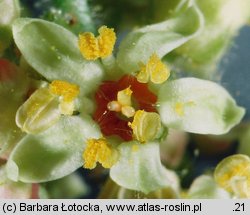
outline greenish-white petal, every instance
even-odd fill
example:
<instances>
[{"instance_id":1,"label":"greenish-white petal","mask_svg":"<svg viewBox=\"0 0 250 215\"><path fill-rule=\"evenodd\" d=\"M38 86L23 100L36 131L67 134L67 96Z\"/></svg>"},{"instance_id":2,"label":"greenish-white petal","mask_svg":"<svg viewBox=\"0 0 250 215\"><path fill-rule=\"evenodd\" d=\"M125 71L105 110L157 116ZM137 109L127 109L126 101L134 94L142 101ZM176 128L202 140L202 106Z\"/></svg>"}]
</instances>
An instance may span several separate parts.
<instances>
[{"instance_id":1,"label":"greenish-white petal","mask_svg":"<svg viewBox=\"0 0 250 215\"><path fill-rule=\"evenodd\" d=\"M77 117L79 116L64 116L55 125L43 132L36 135L26 135L18 144L12 152L7 163L7 171L8 177L15 181L32 182L43 182L57 179L67 175L74 171L82 165L82 153L85 147L85 143L87 139L100 137L100 133L97 125L93 122L91 118L87 116Z\"/></svg>"},{"instance_id":2,"label":"greenish-white petal","mask_svg":"<svg viewBox=\"0 0 250 215\"><path fill-rule=\"evenodd\" d=\"M0 56L1 56L3 52L10 44L12 40L11 27L12 22L17 18L20 16L20 10L19 1L17 0L0 0L0 44Z\"/></svg>"},{"instance_id":3,"label":"greenish-white petal","mask_svg":"<svg viewBox=\"0 0 250 215\"><path fill-rule=\"evenodd\" d=\"M204 175L202 175L200 176L194 180L191 186L188 191L187 196L187 198L192 199L228 199L230 198L230 194L226 191L218 186L215 182L213 178L210 176Z\"/></svg>"},{"instance_id":4,"label":"greenish-white petal","mask_svg":"<svg viewBox=\"0 0 250 215\"><path fill-rule=\"evenodd\" d=\"M0 0L0 15L1 13L0 20L0 25L8 25L12 23L16 18L20 16L20 10L19 1L17 0Z\"/></svg>"},{"instance_id":5,"label":"greenish-white petal","mask_svg":"<svg viewBox=\"0 0 250 215\"><path fill-rule=\"evenodd\" d=\"M91 92L97 87L102 78L103 74L102 68L98 62L84 60L79 51L77 38L74 34L62 27L54 23L39 19L19 18L13 23L13 34L15 42L26 60L29 64L43 76L50 81L55 80L64 80L79 85L83 94Z\"/></svg>"},{"instance_id":6,"label":"greenish-white petal","mask_svg":"<svg viewBox=\"0 0 250 215\"><path fill-rule=\"evenodd\" d=\"M138 71L140 62L146 63L151 55L155 52L160 58L168 53L186 42L196 35L203 26L203 18L199 10L193 1L189 6L184 8L181 13L176 13L172 18L160 23L155 24L147 26L131 32L125 38L122 42L119 48L117 59L118 64L126 73L130 73Z\"/></svg>"},{"instance_id":7,"label":"greenish-white petal","mask_svg":"<svg viewBox=\"0 0 250 215\"><path fill-rule=\"evenodd\" d=\"M217 84L212 82L195 78L184 78L168 82L161 87L159 94L158 101L159 105L158 109L163 123L167 126L179 130L183 130L188 132L204 134L222 134L226 133L234 126L240 122L245 112L244 108L237 106L236 102L224 88Z\"/></svg>"},{"instance_id":8,"label":"greenish-white petal","mask_svg":"<svg viewBox=\"0 0 250 215\"><path fill-rule=\"evenodd\" d=\"M151 142L143 144L141 144L135 141L123 143L118 147L119 153L119 159L117 163L110 169L110 177L119 185L128 189L140 191L146 193L168 187L171 187L176 190L178 189L178 181L177 177L174 172L168 170L161 164L159 152L159 143L155 142Z\"/></svg>"}]
</instances>

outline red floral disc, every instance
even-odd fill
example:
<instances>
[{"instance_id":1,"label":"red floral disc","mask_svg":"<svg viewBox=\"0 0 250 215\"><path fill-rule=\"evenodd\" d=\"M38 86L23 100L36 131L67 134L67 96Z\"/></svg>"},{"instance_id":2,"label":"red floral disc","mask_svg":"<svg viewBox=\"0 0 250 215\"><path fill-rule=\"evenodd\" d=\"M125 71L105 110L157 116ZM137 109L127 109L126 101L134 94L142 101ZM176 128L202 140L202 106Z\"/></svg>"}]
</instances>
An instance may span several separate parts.
<instances>
[{"instance_id":1,"label":"red floral disc","mask_svg":"<svg viewBox=\"0 0 250 215\"><path fill-rule=\"evenodd\" d=\"M102 133L106 136L117 135L126 141L132 140L132 129L128 126L128 122L132 120L129 119L116 112L108 110L107 105L110 101L117 100L117 92L123 90L130 86L130 89L133 91L132 96L133 106L137 109L144 110L148 112L156 112L155 105L157 100L157 96L150 91L149 90L147 84L139 83L134 76L124 75L120 80L116 81L106 81L100 86L95 95L95 97L97 108L94 114L94 119L100 126Z\"/></svg>"}]
</instances>

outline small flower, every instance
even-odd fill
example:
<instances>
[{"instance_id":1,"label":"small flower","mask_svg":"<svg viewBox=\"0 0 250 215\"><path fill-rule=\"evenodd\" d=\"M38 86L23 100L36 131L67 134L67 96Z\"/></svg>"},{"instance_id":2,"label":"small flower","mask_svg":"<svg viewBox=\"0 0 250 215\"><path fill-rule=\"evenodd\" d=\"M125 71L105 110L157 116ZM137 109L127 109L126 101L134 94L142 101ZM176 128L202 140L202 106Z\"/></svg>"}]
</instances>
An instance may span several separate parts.
<instances>
[{"instance_id":1,"label":"small flower","mask_svg":"<svg viewBox=\"0 0 250 215\"><path fill-rule=\"evenodd\" d=\"M81 34L78 41L76 37L65 29L52 23L35 19L20 19L13 24L13 33L16 44L27 61L43 76L51 82L51 86L38 89L47 91L39 99L32 95L23 105L24 111L17 114L24 123L29 111L33 122L41 121L43 125L47 125L46 129L31 135L26 135L11 154L6 166L8 173L13 180L34 181L41 181L52 180L66 175L84 164L84 168L94 168L97 162L101 163L105 168L110 168L110 176L116 183L129 189L141 191L146 193L165 187L172 187L173 181L177 183L176 174L161 165L159 150L159 144L168 128L203 134L221 134L226 132L241 120L244 110L236 105L232 97L220 86L212 82L193 78L184 78L168 81L169 70L161 58L174 48L182 44L195 34L196 28L189 32L174 34L168 27L172 20L137 30L128 35L122 42L117 53L117 58L111 56L116 38L115 31L104 26L100 28L98 38L89 32ZM187 12L194 20L199 28L200 14L197 7L191 5ZM72 104L81 89L81 95L77 97L79 114L72 116ZM174 21L181 27L184 15ZM36 99L40 103L43 108L36 108ZM50 35L46 35L44 29L51 29ZM49 101L43 106L43 96ZM45 154L47 159L44 165L42 159ZM34 31L36 38L29 39ZM60 119L54 124L49 123L55 119ZM175 107L178 103L182 104L183 108ZM64 83L56 80L63 80L72 84ZM85 111L87 106L92 107L89 111ZM22 41L32 41L24 45ZM190 100L196 105L188 105ZM35 107L34 113L31 106ZM139 67L140 62L144 65ZM50 112L50 117L46 112ZM37 170L38 163L40 168Z\"/></svg>"},{"instance_id":2,"label":"small flower","mask_svg":"<svg viewBox=\"0 0 250 215\"><path fill-rule=\"evenodd\" d=\"M218 184L220 186L237 197L240 198L250 198L250 161L249 157L245 155L237 154L238 155L233 155L226 158L219 163L216 168L214 174L215 180Z\"/></svg>"}]
</instances>

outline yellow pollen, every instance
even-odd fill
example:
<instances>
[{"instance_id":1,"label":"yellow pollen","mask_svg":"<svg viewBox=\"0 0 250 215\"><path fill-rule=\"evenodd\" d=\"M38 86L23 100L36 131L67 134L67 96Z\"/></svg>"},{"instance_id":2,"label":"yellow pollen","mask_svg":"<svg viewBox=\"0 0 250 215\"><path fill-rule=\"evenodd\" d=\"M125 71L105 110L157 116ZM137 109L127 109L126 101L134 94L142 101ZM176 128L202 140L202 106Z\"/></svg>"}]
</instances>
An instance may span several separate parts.
<instances>
[{"instance_id":1,"label":"yellow pollen","mask_svg":"<svg viewBox=\"0 0 250 215\"><path fill-rule=\"evenodd\" d=\"M62 101L60 101L60 105L61 113L67 115L72 115L74 110L74 100L78 95L80 92L79 86L63 81L58 80L54 80L50 85L50 92L55 95L60 96L62 97Z\"/></svg>"},{"instance_id":2,"label":"yellow pollen","mask_svg":"<svg viewBox=\"0 0 250 215\"><path fill-rule=\"evenodd\" d=\"M143 110L138 110L136 112L132 123L129 122L128 125L132 128L133 132L133 135L135 139L142 143L152 140L156 138L161 128L161 122L159 114L158 114L154 112L147 112Z\"/></svg>"},{"instance_id":3,"label":"yellow pollen","mask_svg":"<svg viewBox=\"0 0 250 215\"><path fill-rule=\"evenodd\" d=\"M79 40L78 42L79 48L84 58L88 60L95 60L100 57L105 58L112 54L113 49L116 41L116 35L113 28L108 28L105 26L103 26L99 28L98 33L99 31L99 37L95 37L93 33L89 32L83 33L79 35Z\"/></svg>"},{"instance_id":4,"label":"yellow pollen","mask_svg":"<svg viewBox=\"0 0 250 215\"><path fill-rule=\"evenodd\" d=\"M62 96L64 101L66 102L70 102L74 100L78 95L80 91L79 86L69 83L65 81L55 80L50 85L50 92L56 95L61 96Z\"/></svg>"},{"instance_id":5,"label":"yellow pollen","mask_svg":"<svg viewBox=\"0 0 250 215\"><path fill-rule=\"evenodd\" d=\"M107 106L108 110L113 111L120 112L125 116L129 118L134 116L135 112L135 109L130 105L132 105L131 98L132 93L133 93L129 85L129 87L125 89L118 92L117 95L117 101L112 101L107 104Z\"/></svg>"},{"instance_id":6,"label":"yellow pollen","mask_svg":"<svg viewBox=\"0 0 250 215\"><path fill-rule=\"evenodd\" d=\"M140 65L141 69L137 76L137 80L142 83L148 83L150 78L151 82L152 82L156 84L160 84L164 82L168 79L170 75L170 71L169 69L161 60L157 55L156 53L153 53L149 59L146 65L143 65L145 64Z\"/></svg>"},{"instance_id":7,"label":"yellow pollen","mask_svg":"<svg viewBox=\"0 0 250 215\"><path fill-rule=\"evenodd\" d=\"M108 143L105 138L102 138L98 139L89 139L87 142L87 146L84 152L83 151L84 168L91 169L95 168L97 162L101 163L104 168L110 168L116 163L118 156L118 154L116 150L109 144Z\"/></svg>"},{"instance_id":8,"label":"yellow pollen","mask_svg":"<svg viewBox=\"0 0 250 215\"><path fill-rule=\"evenodd\" d=\"M179 116L183 116L184 114L184 110L183 103L177 102L175 106L175 111Z\"/></svg>"}]
</instances>

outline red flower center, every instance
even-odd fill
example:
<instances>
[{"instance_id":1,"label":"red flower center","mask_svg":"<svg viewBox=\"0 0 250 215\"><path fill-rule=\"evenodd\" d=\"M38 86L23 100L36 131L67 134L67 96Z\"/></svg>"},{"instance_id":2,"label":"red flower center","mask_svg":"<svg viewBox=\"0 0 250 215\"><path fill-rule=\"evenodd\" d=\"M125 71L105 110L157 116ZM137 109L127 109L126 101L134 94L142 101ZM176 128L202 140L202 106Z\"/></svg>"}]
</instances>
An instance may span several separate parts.
<instances>
[{"instance_id":1,"label":"red flower center","mask_svg":"<svg viewBox=\"0 0 250 215\"><path fill-rule=\"evenodd\" d=\"M157 96L151 92L148 88L147 84L139 83L135 77L127 75L124 75L120 80L116 81L106 81L100 86L95 95L95 97L97 108L94 114L94 119L99 125L103 134L106 136L117 135L126 141L132 140L132 129L128 126L128 122L132 120L129 119L116 112L108 110L107 104L112 101L117 100L117 92L123 90L130 86L130 88L133 92L132 97L133 106L137 109L144 110L148 112L156 112L155 105L157 100Z\"/></svg>"}]
</instances>

